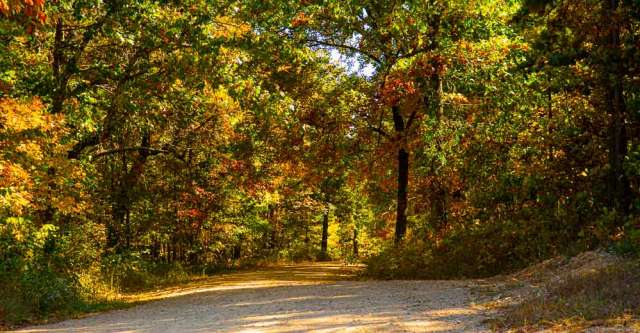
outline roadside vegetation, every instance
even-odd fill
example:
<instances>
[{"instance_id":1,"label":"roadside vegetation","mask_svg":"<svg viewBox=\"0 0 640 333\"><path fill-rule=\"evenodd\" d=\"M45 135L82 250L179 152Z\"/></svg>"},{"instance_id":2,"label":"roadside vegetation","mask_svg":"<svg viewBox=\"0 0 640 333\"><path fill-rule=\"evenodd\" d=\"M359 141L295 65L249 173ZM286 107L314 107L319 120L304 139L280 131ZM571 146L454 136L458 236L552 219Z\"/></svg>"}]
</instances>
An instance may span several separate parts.
<instances>
[{"instance_id":1,"label":"roadside vegetation","mask_svg":"<svg viewBox=\"0 0 640 333\"><path fill-rule=\"evenodd\" d=\"M484 280L478 290L479 295L484 295L483 306L498 313L489 322L493 330L500 332L537 332L547 330L554 332L582 332L587 331L600 332L609 329L613 332L631 332L640 328L640 294L638 290L639 285L640 263L637 258L624 257L603 251L588 251L573 257L559 256L528 267L513 273Z\"/></svg>"},{"instance_id":2,"label":"roadside vegetation","mask_svg":"<svg viewBox=\"0 0 640 333\"><path fill-rule=\"evenodd\" d=\"M555 285L549 286L547 293L522 303L510 309L504 314L506 326L516 328L525 331L535 325L549 326L558 330L580 331L591 327L614 326L640 330L640 282L638 278L640 274L640 265L635 261L609 267L602 270L578 275L573 275Z\"/></svg>"}]
</instances>

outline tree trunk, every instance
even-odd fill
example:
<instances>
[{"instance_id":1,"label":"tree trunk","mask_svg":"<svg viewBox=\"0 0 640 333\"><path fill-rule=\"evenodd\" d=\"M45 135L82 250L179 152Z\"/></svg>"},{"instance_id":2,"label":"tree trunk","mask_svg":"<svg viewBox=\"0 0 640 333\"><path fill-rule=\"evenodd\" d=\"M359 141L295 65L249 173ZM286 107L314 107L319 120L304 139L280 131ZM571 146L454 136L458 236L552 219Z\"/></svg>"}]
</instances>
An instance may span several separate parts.
<instances>
[{"instance_id":1,"label":"tree trunk","mask_svg":"<svg viewBox=\"0 0 640 333\"><path fill-rule=\"evenodd\" d=\"M436 106L435 110L437 119L441 119L444 113L444 105L442 101L443 95L443 82L442 78L440 74L436 74L434 80L435 78L436 92L436 98L435 103L436 101Z\"/></svg>"},{"instance_id":2,"label":"tree trunk","mask_svg":"<svg viewBox=\"0 0 640 333\"><path fill-rule=\"evenodd\" d=\"M401 241L406 233L407 223L407 218L406 213L408 202L407 196L409 159L409 155L404 148L400 148L398 155L398 179L397 202L397 211L395 233L395 242L397 243Z\"/></svg>"},{"instance_id":3,"label":"tree trunk","mask_svg":"<svg viewBox=\"0 0 640 333\"><path fill-rule=\"evenodd\" d=\"M611 206L624 215L628 213L630 201L629 181L624 172L623 162L627 154L627 147L628 141L625 122L627 117L624 96L623 80L625 69L622 63L620 45L620 28L614 15L618 7L618 0L605 0L605 4L608 11L608 18L613 24L610 30L607 43L607 49L609 56L605 61L604 65L606 69L604 73L606 84L607 111L612 119L610 124L609 133L610 142L609 153L610 172L608 184L609 197L611 200Z\"/></svg>"},{"instance_id":4,"label":"tree trunk","mask_svg":"<svg viewBox=\"0 0 640 333\"><path fill-rule=\"evenodd\" d=\"M154 262L160 261L159 260L160 248L160 244L157 236L152 237L151 256Z\"/></svg>"},{"instance_id":5,"label":"tree trunk","mask_svg":"<svg viewBox=\"0 0 640 333\"><path fill-rule=\"evenodd\" d=\"M236 243L233 248L232 253L232 259L237 260L241 259L242 253L242 244L244 240L244 237L241 235L240 234Z\"/></svg>"},{"instance_id":6,"label":"tree trunk","mask_svg":"<svg viewBox=\"0 0 640 333\"><path fill-rule=\"evenodd\" d=\"M409 154L406 149L405 126L404 120L400 112L400 109L397 105L392 107L392 113L396 135L400 147L398 153L398 169L397 208L395 232L395 242L398 243L402 240L406 232L407 224L407 218L406 213L408 202L407 197L409 165Z\"/></svg>"},{"instance_id":7,"label":"tree trunk","mask_svg":"<svg viewBox=\"0 0 640 333\"><path fill-rule=\"evenodd\" d=\"M327 208L323 215L322 228L321 250L321 259L324 259L323 260L328 258L327 250L328 246L328 237L329 215L329 211Z\"/></svg>"},{"instance_id":8,"label":"tree trunk","mask_svg":"<svg viewBox=\"0 0 640 333\"><path fill-rule=\"evenodd\" d=\"M126 247L126 241L122 242L128 237L128 225L127 218L128 204L127 193L120 183L120 187L115 196L115 201L112 206L112 219L107 226L107 248L113 249L117 253L121 253Z\"/></svg>"},{"instance_id":9,"label":"tree trunk","mask_svg":"<svg viewBox=\"0 0 640 333\"><path fill-rule=\"evenodd\" d=\"M270 223L271 227L267 248L271 251L277 250L279 241L278 238L279 226L277 212L275 206L270 206L267 215L267 219Z\"/></svg>"},{"instance_id":10,"label":"tree trunk","mask_svg":"<svg viewBox=\"0 0 640 333\"><path fill-rule=\"evenodd\" d=\"M236 244L235 244L232 250L232 259L235 260L239 260L241 257L241 245L242 244L238 243Z\"/></svg>"},{"instance_id":11,"label":"tree trunk","mask_svg":"<svg viewBox=\"0 0 640 333\"><path fill-rule=\"evenodd\" d=\"M109 249L115 249L118 243L118 237L116 227L117 223L116 221L118 217L114 216L112 221L108 222L106 226L106 247Z\"/></svg>"},{"instance_id":12,"label":"tree trunk","mask_svg":"<svg viewBox=\"0 0 640 333\"><path fill-rule=\"evenodd\" d=\"M128 251L131 249L131 238L132 234L131 221L131 211L129 207L127 207L125 214L125 236L124 234L125 241L125 250Z\"/></svg>"},{"instance_id":13,"label":"tree trunk","mask_svg":"<svg viewBox=\"0 0 640 333\"><path fill-rule=\"evenodd\" d=\"M355 226L354 228L353 233L353 253L355 258L359 257L358 256L358 230Z\"/></svg>"},{"instance_id":14,"label":"tree trunk","mask_svg":"<svg viewBox=\"0 0 640 333\"><path fill-rule=\"evenodd\" d=\"M432 195L431 198L431 221L431 225L435 231L439 234L445 229L447 222L447 213L446 209L447 193L443 186L438 182L434 182L431 188Z\"/></svg>"},{"instance_id":15,"label":"tree trunk","mask_svg":"<svg viewBox=\"0 0 640 333\"><path fill-rule=\"evenodd\" d=\"M59 18L56 23L55 37L54 42L53 57L53 61L52 65L53 69L53 74L55 82L55 86L53 90L52 103L52 113L57 114L62 112L62 108L64 101L67 82L63 78L61 68L63 65L63 40L64 36L63 29L63 23L61 18Z\"/></svg>"}]
</instances>

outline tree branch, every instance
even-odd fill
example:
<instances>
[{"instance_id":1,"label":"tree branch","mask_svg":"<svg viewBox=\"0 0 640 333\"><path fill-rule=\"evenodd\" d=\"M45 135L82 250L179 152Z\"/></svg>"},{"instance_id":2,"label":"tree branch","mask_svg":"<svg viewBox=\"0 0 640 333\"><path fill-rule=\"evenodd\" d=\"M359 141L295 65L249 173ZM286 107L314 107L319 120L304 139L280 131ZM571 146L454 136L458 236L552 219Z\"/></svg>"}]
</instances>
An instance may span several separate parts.
<instances>
[{"instance_id":1,"label":"tree branch","mask_svg":"<svg viewBox=\"0 0 640 333\"><path fill-rule=\"evenodd\" d=\"M348 45L343 44L339 44L323 41L311 39L308 39L304 41L307 43L311 43L316 44L313 46L324 46L345 49L352 51L365 56L377 64L382 64L382 61L373 55L369 53L359 49L359 48Z\"/></svg>"},{"instance_id":2,"label":"tree branch","mask_svg":"<svg viewBox=\"0 0 640 333\"><path fill-rule=\"evenodd\" d=\"M67 155L69 159L77 159L85 148L96 145L100 142L100 137L98 133L94 133L94 134L90 136L83 139L74 145L71 150L68 151Z\"/></svg>"},{"instance_id":3,"label":"tree branch","mask_svg":"<svg viewBox=\"0 0 640 333\"><path fill-rule=\"evenodd\" d=\"M147 147L140 146L138 147L128 147L112 149L98 152L91 157L98 158L109 155L122 152L135 151L139 151L144 153L148 156L155 155L163 153L171 153L171 151L164 149L151 148Z\"/></svg>"},{"instance_id":4,"label":"tree branch","mask_svg":"<svg viewBox=\"0 0 640 333\"><path fill-rule=\"evenodd\" d=\"M371 126L370 129L375 132L378 133L388 139L390 138L389 133L388 135L385 131L380 128L375 127Z\"/></svg>"},{"instance_id":5,"label":"tree branch","mask_svg":"<svg viewBox=\"0 0 640 333\"><path fill-rule=\"evenodd\" d=\"M408 130L410 129L413 122L417 113L417 110L413 110L409 117L409 118L406 124L406 129Z\"/></svg>"}]
</instances>

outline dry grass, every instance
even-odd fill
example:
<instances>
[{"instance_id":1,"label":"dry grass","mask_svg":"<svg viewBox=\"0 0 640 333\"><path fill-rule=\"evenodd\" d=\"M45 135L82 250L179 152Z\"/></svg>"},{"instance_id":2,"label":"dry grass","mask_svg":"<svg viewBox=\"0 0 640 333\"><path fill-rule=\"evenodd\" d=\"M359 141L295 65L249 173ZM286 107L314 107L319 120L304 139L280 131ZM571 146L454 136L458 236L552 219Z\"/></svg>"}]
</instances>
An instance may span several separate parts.
<instances>
[{"instance_id":1,"label":"dry grass","mask_svg":"<svg viewBox=\"0 0 640 333\"><path fill-rule=\"evenodd\" d=\"M635 332L640 330L640 262L620 262L594 271L582 271L578 273L568 275L547 285L545 294L528 299L518 304L510 306L504 309L502 318L495 323L495 329L504 331L508 330L519 332L537 331L543 328L550 332L558 331L569 332L582 332L591 330L595 332L608 331L615 326L624 331Z\"/></svg>"}]
</instances>

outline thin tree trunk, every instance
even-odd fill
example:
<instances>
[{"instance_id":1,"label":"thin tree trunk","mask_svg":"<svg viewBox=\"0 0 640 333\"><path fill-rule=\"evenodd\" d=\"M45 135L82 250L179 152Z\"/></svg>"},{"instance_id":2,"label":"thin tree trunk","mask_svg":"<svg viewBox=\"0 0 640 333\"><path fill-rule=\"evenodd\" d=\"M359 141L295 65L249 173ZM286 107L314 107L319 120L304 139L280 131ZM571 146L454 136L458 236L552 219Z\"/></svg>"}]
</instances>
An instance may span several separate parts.
<instances>
[{"instance_id":1,"label":"thin tree trunk","mask_svg":"<svg viewBox=\"0 0 640 333\"><path fill-rule=\"evenodd\" d=\"M232 252L232 257L234 260L238 260L241 259L242 249L243 236L241 234L236 244L234 246Z\"/></svg>"},{"instance_id":2,"label":"thin tree trunk","mask_svg":"<svg viewBox=\"0 0 640 333\"><path fill-rule=\"evenodd\" d=\"M270 247L268 247L272 250L276 250L278 247L278 222L277 217L278 219L277 213L275 208L270 208L269 214L269 218L271 221L272 228L271 232L270 243Z\"/></svg>"},{"instance_id":3,"label":"thin tree trunk","mask_svg":"<svg viewBox=\"0 0 640 333\"><path fill-rule=\"evenodd\" d=\"M447 222L447 218L446 203L447 193L443 187L439 182L434 182L431 188L432 193L431 212L431 225L437 233L442 232L445 227Z\"/></svg>"},{"instance_id":4,"label":"thin tree trunk","mask_svg":"<svg viewBox=\"0 0 640 333\"><path fill-rule=\"evenodd\" d=\"M107 227L107 247L115 250L116 253L121 253L124 248L123 240L127 237L128 227L127 216L128 204L127 193L123 186L123 181L121 180L115 196L115 201L112 206L112 219Z\"/></svg>"},{"instance_id":5,"label":"thin tree trunk","mask_svg":"<svg viewBox=\"0 0 640 333\"><path fill-rule=\"evenodd\" d=\"M160 248L158 237L154 235L152 241L152 247L151 252L152 260L155 262L157 262L159 258Z\"/></svg>"},{"instance_id":6,"label":"thin tree trunk","mask_svg":"<svg viewBox=\"0 0 640 333\"><path fill-rule=\"evenodd\" d=\"M440 74L436 74L435 78L436 84L436 115L437 119L441 119L443 115L444 111L444 104L442 103L443 93L443 81Z\"/></svg>"},{"instance_id":7,"label":"thin tree trunk","mask_svg":"<svg viewBox=\"0 0 640 333\"><path fill-rule=\"evenodd\" d=\"M131 212L130 207L127 207L125 215L125 250L128 251L131 249L131 239L132 235L131 220Z\"/></svg>"},{"instance_id":8,"label":"thin tree trunk","mask_svg":"<svg viewBox=\"0 0 640 333\"><path fill-rule=\"evenodd\" d=\"M353 253L355 258L357 258L359 254L358 250L358 231L357 227L354 227L353 234Z\"/></svg>"},{"instance_id":9,"label":"thin tree trunk","mask_svg":"<svg viewBox=\"0 0 640 333\"><path fill-rule=\"evenodd\" d=\"M63 29L63 23L61 18L59 18L56 23L56 27L53 54L53 64L52 64L55 83L55 87L53 91L52 102L52 113L56 114L61 113L65 97L65 93L67 82L63 78L61 68L63 65L63 40L64 36Z\"/></svg>"},{"instance_id":10,"label":"thin tree trunk","mask_svg":"<svg viewBox=\"0 0 640 333\"><path fill-rule=\"evenodd\" d=\"M628 152L627 149L628 140L626 130L626 107L624 99L624 94L623 79L625 70L622 63L620 45L620 31L619 24L614 16L618 8L618 0L605 0L608 12L608 19L613 22L608 39L608 46L609 56L604 65L607 66L604 74L606 79L607 110L612 118L609 130L610 142L609 161L610 165L609 186L609 196L612 200L611 205L625 216L628 212L630 201L629 181L624 172L623 162Z\"/></svg>"},{"instance_id":11,"label":"thin tree trunk","mask_svg":"<svg viewBox=\"0 0 640 333\"><path fill-rule=\"evenodd\" d=\"M327 251L328 247L328 236L329 216L329 212L328 208L327 208L324 213L323 217L322 228L321 250L321 259L327 259L328 257Z\"/></svg>"}]
</instances>

